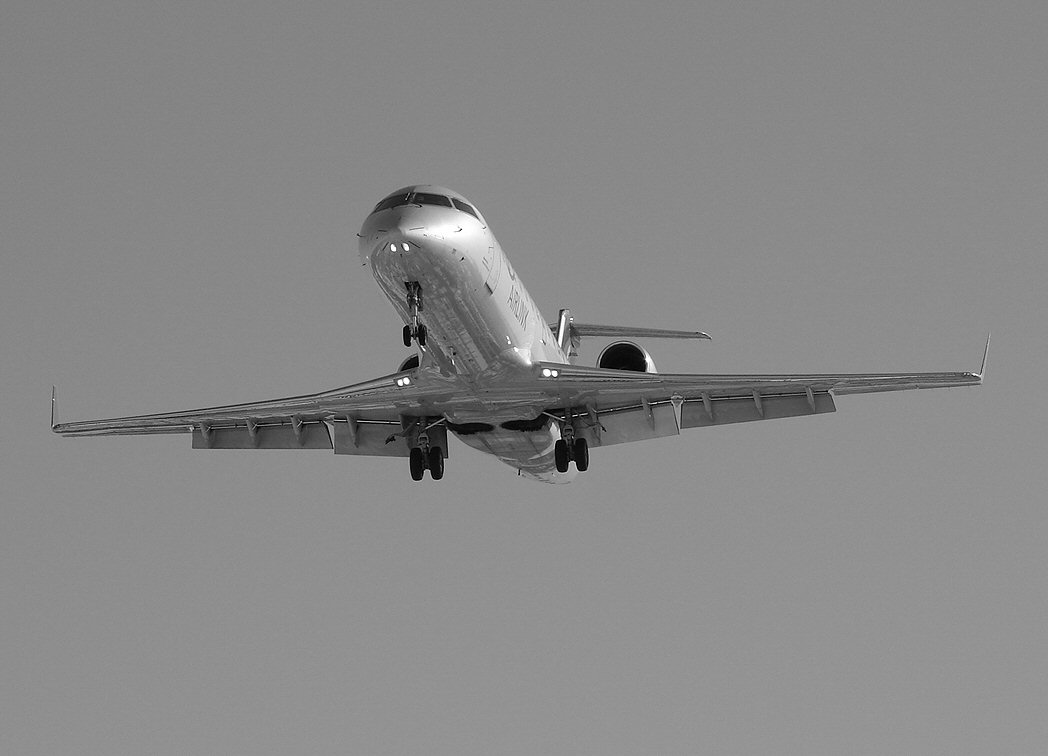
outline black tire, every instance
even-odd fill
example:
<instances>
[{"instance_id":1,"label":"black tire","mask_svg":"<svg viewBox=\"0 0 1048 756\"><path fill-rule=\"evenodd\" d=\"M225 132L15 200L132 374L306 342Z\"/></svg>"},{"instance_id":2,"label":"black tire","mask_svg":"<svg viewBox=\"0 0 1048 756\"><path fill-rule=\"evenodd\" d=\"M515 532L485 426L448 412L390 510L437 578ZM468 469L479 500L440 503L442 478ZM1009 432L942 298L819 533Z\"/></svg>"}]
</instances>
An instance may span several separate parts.
<instances>
[{"instance_id":1,"label":"black tire","mask_svg":"<svg viewBox=\"0 0 1048 756\"><path fill-rule=\"evenodd\" d=\"M559 438L555 445L555 462L557 471L561 473L567 472L569 468L569 461L568 446L565 440Z\"/></svg>"},{"instance_id":2,"label":"black tire","mask_svg":"<svg viewBox=\"0 0 1048 756\"><path fill-rule=\"evenodd\" d=\"M420 323L417 330L417 338L419 345L423 347L426 346L427 336L427 329L425 325Z\"/></svg>"},{"instance_id":3,"label":"black tire","mask_svg":"<svg viewBox=\"0 0 1048 756\"><path fill-rule=\"evenodd\" d=\"M579 472L584 472L588 469L589 463L588 441L584 438L577 438L574 442L574 459L576 467Z\"/></svg>"},{"instance_id":4,"label":"black tire","mask_svg":"<svg viewBox=\"0 0 1048 756\"><path fill-rule=\"evenodd\" d=\"M431 476L433 480L438 480L442 479L444 472L444 456L441 447L432 447L429 452L428 460Z\"/></svg>"},{"instance_id":5,"label":"black tire","mask_svg":"<svg viewBox=\"0 0 1048 756\"><path fill-rule=\"evenodd\" d=\"M410 451L409 460L411 478L415 481L419 481L423 478L425 467L425 457L421 448L417 447L413 447Z\"/></svg>"},{"instance_id":6,"label":"black tire","mask_svg":"<svg viewBox=\"0 0 1048 756\"><path fill-rule=\"evenodd\" d=\"M403 341L405 347L411 347L412 343L411 325L405 325L403 329Z\"/></svg>"}]
</instances>

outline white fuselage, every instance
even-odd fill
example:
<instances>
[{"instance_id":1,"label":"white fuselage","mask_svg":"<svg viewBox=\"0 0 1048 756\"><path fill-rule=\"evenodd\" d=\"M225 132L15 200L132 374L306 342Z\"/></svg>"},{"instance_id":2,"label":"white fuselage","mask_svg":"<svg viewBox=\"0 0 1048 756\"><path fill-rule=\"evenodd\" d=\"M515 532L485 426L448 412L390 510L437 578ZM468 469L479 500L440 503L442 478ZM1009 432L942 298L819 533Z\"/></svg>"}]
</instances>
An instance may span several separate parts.
<instances>
[{"instance_id":1,"label":"white fuselage","mask_svg":"<svg viewBox=\"0 0 1048 756\"><path fill-rule=\"evenodd\" d=\"M569 482L574 473L556 473L553 444L561 437L558 423L542 414L550 399L541 395L522 395L511 400L485 401L485 387L503 384L540 361L564 363L568 359L483 218L452 206L411 203L374 211L366 220L359 234L360 256L405 323L413 321L407 298L407 283L418 282L422 293L422 308L419 317L429 331L426 346L421 348L421 369L433 378L457 383L469 399L442 413L450 428L464 443L493 455L528 476L551 482ZM418 191L472 205L463 196L441 187L420 186L401 189L404 194Z\"/></svg>"}]
</instances>

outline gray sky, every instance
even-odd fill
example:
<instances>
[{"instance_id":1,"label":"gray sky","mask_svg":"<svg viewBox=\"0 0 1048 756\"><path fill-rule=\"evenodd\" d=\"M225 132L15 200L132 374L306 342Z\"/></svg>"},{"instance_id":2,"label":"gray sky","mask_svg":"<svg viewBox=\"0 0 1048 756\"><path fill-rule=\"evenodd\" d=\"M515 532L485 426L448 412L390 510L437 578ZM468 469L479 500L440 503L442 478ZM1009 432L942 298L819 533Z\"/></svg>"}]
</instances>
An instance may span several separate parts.
<instances>
[{"instance_id":1,"label":"gray sky","mask_svg":"<svg viewBox=\"0 0 1048 756\"><path fill-rule=\"evenodd\" d=\"M354 753L1042 753L1048 743L1048 582L1044 381L1048 218L1048 8L1042 3L573 3L568 7L480 3L166 3L33 1L0 6L0 421L0 752L21 754ZM594 452L590 473L559 489L518 480L510 469L455 442L442 483L413 484L403 460L340 459L326 453L193 452L187 438L60 440L46 428L52 382L65 420L194 407L325 389L389 372L405 357L396 316L356 257L355 233L370 207L387 192L414 181L447 184L476 201L547 317L569 305L580 320L709 330L712 343L650 345L662 370L801 372L977 369L986 332L995 332L985 387L840 398L836 415L719 428Z\"/></svg>"}]
</instances>

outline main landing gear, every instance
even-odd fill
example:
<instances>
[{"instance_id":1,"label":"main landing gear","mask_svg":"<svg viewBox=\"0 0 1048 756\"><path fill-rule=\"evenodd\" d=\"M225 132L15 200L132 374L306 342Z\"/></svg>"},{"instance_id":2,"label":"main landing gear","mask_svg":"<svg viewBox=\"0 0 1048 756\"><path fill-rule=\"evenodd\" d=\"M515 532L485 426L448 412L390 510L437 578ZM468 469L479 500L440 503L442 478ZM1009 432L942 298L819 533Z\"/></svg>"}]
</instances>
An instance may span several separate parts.
<instances>
[{"instance_id":1,"label":"main landing gear","mask_svg":"<svg viewBox=\"0 0 1048 756\"><path fill-rule=\"evenodd\" d=\"M432 480L441 480L444 473L444 452L439 446L431 446L426 427L423 427L418 434L417 439L418 445L411 448L409 454L409 466L412 480L419 481L423 479L425 470L429 469Z\"/></svg>"},{"instance_id":2,"label":"main landing gear","mask_svg":"<svg viewBox=\"0 0 1048 756\"><path fill-rule=\"evenodd\" d=\"M427 330L425 325L420 322L419 314L423 309L423 302L421 285L416 281L406 282L407 294L407 304L411 319L411 323L404 326L403 331L403 342L406 347L410 347L413 340L417 340L420 347L425 347L427 338Z\"/></svg>"},{"instance_id":3,"label":"main landing gear","mask_svg":"<svg viewBox=\"0 0 1048 756\"><path fill-rule=\"evenodd\" d=\"M423 480L425 470L429 469L433 481L442 479L444 471L444 456L440 447L432 447L427 451L420 447L413 447L410 451L409 461L411 478L415 481Z\"/></svg>"},{"instance_id":4,"label":"main landing gear","mask_svg":"<svg viewBox=\"0 0 1048 756\"><path fill-rule=\"evenodd\" d=\"M556 470L562 474L568 471L570 462L574 461L576 468L579 472L584 472L588 469L589 461L588 442L584 437L574 437L574 429L570 422L565 422L561 429L562 438L556 441L554 450Z\"/></svg>"}]
</instances>

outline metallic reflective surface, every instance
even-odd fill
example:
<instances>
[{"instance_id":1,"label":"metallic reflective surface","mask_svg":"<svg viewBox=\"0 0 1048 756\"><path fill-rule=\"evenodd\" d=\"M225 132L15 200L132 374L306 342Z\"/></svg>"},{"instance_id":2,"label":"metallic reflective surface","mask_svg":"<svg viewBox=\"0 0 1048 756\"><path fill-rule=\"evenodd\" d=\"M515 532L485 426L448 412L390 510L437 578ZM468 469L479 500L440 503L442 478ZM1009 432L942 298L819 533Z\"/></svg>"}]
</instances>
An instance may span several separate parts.
<instances>
[{"instance_id":1,"label":"metallic reflective surface","mask_svg":"<svg viewBox=\"0 0 1048 756\"><path fill-rule=\"evenodd\" d=\"M608 364L636 370L575 366L573 348L584 335L636 338L709 339L706 333L574 323L566 309L552 327L539 311L476 206L461 195L442 187L423 185L400 189L379 202L358 233L360 258L408 329L425 326L425 338L413 332L418 361L405 360L396 373L331 391L260 402L84 422L52 423L54 432L69 436L191 433L194 449L244 448L329 449L336 454L407 457L414 446L438 446L446 457L448 429L467 445L494 456L529 478L549 482L570 482L576 471L556 472L555 451L558 441L581 439L591 448L676 434L687 428L835 412L833 395L978 385L985 371L988 342L980 372L784 375L658 374L646 349L630 342L613 343L601 356L616 346L623 357Z\"/></svg>"}]
</instances>

